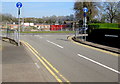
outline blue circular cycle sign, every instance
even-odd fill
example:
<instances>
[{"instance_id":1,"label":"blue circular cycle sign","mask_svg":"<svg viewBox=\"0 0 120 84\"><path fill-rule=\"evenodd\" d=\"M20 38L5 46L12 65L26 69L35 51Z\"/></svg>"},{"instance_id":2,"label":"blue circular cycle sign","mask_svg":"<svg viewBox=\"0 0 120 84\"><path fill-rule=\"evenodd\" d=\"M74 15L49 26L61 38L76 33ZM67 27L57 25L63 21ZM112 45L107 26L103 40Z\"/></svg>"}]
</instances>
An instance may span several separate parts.
<instances>
[{"instance_id":1,"label":"blue circular cycle sign","mask_svg":"<svg viewBox=\"0 0 120 84\"><path fill-rule=\"evenodd\" d=\"M19 8L23 7L22 6L22 4L23 3L20 2L16 3L16 7Z\"/></svg>"},{"instance_id":2,"label":"blue circular cycle sign","mask_svg":"<svg viewBox=\"0 0 120 84\"><path fill-rule=\"evenodd\" d=\"M88 8L84 7L83 10L84 12L88 12Z\"/></svg>"}]
</instances>

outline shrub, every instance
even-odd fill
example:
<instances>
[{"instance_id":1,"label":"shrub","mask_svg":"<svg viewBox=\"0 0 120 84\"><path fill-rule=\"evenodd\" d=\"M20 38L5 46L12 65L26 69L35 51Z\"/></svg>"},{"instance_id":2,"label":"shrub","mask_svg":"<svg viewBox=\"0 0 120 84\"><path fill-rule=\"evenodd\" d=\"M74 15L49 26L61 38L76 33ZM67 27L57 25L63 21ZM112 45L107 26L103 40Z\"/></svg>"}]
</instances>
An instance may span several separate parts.
<instances>
[{"instance_id":1,"label":"shrub","mask_svg":"<svg viewBox=\"0 0 120 84\"><path fill-rule=\"evenodd\" d=\"M89 24L88 27L88 28L93 29L120 29L120 24L114 23L91 23L93 24Z\"/></svg>"},{"instance_id":2,"label":"shrub","mask_svg":"<svg viewBox=\"0 0 120 84\"><path fill-rule=\"evenodd\" d=\"M91 23L93 24L89 24L88 27L88 32L87 32L89 37L92 38L97 39L95 37L99 38L97 37L102 38L103 38L105 34L119 34L120 32L120 24L114 23Z\"/></svg>"}]
</instances>

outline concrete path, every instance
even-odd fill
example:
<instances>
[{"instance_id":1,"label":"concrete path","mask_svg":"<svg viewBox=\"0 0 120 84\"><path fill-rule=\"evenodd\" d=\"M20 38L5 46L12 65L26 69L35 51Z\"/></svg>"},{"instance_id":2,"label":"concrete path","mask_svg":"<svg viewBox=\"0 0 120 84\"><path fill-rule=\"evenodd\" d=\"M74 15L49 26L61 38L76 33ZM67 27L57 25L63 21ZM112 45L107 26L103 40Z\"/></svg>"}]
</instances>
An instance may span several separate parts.
<instances>
[{"instance_id":1,"label":"concrete path","mask_svg":"<svg viewBox=\"0 0 120 84\"><path fill-rule=\"evenodd\" d=\"M2 45L3 43L2 58L2 81L5 82L53 82L53 81L55 82L56 81L42 65L43 64L39 64L39 67L37 64L37 60L36 60L31 57L33 55L31 54L22 46L19 47L14 45L7 42L3 42Z\"/></svg>"}]
</instances>

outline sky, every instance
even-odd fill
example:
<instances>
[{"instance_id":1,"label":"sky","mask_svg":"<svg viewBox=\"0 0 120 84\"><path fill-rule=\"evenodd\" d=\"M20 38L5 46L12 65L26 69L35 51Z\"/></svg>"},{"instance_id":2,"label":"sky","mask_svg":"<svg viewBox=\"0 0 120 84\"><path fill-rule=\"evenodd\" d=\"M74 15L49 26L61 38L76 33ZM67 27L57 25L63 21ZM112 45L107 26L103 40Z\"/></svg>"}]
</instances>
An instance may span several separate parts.
<instances>
[{"instance_id":1,"label":"sky","mask_svg":"<svg viewBox=\"0 0 120 84\"><path fill-rule=\"evenodd\" d=\"M64 16L72 14L74 14L74 9L73 11L74 3L75 2L23 2L23 7L21 9L21 17L35 17L40 18L44 16L50 16L54 15L59 16ZM16 17L17 17L17 10L18 10L16 6L16 2L3 2L2 5L2 13L6 13L11 14Z\"/></svg>"}]
</instances>

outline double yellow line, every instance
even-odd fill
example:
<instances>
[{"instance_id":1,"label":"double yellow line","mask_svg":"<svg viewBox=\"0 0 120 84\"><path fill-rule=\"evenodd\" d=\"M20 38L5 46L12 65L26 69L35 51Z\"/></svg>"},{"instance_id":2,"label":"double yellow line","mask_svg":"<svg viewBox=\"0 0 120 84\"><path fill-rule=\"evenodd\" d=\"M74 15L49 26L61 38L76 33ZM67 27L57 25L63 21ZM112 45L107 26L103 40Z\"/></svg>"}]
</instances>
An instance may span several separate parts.
<instances>
[{"instance_id":1,"label":"double yellow line","mask_svg":"<svg viewBox=\"0 0 120 84\"><path fill-rule=\"evenodd\" d=\"M21 41L37 58L44 66L53 76L61 84L63 84L63 81L62 80L63 80L69 84L70 84L70 81L69 81L62 75L59 72L55 67L53 67L53 65L49 62L42 56L31 45L24 41ZM61 79L63 79L61 80ZM55 72L55 73L54 72ZM58 77L59 76L59 77Z\"/></svg>"}]
</instances>

